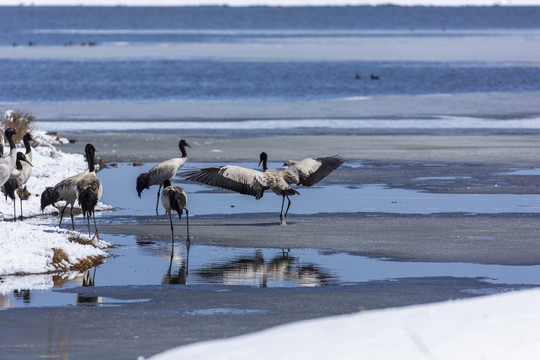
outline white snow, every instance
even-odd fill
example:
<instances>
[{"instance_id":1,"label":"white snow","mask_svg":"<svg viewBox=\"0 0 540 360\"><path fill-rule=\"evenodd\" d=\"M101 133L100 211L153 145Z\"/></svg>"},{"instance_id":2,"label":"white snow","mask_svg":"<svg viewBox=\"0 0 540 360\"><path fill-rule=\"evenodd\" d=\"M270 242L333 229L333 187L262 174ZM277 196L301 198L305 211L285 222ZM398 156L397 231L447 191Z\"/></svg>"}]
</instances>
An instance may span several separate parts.
<instances>
[{"instance_id":1,"label":"white snow","mask_svg":"<svg viewBox=\"0 0 540 360\"><path fill-rule=\"evenodd\" d=\"M340 360L351 359L449 359L537 359L540 352L540 288L471 299L390 309L370 311L347 315L304 321L280 326L259 332L229 339L208 341L177 348L152 356L150 360L171 360L175 359L218 360L246 359L269 360L302 359L319 360L336 359Z\"/></svg>"},{"instance_id":2,"label":"white snow","mask_svg":"<svg viewBox=\"0 0 540 360\"><path fill-rule=\"evenodd\" d=\"M0 222L0 249L2 249L0 256L0 275L13 274L35 274L58 271L69 271L71 266L88 257L106 257L107 253L104 249L111 245L101 240L94 239L92 245L84 245L68 240L72 236L89 240L88 235L56 227L25 222L4 222ZM55 248L63 250L67 254L67 259L58 264L53 264L53 252ZM0 291L3 285L0 284Z\"/></svg>"},{"instance_id":3,"label":"white snow","mask_svg":"<svg viewBox=\"0 0 540 360\"><path fill-rule=\"evenodd\" d=\"M82 154L67 154L56 149L53 145L67 141L47 134L43 131L32 129L31 133L37 146L32 149L33 157L32 161L33 167L31 176L26 185L30 195L28 200L23 201L23 213L26 218L23 222L19 221L13 222L13 201L4 199L3 193L0 202L0 275L62 273L63 278L78 275L78 271L72 274L68 273L71 268L82 260L95 257L107 257L108 253L104 250L112 245L99 239L92 239L87 235L53 226L47 222L57 223L58 218L38 218L34 216L42 214L40 206L40 195L47 186L52 186L67 177L80 172L87 168L87 164ZM36 276L3 276L0 282L0 294L15 289L51 288L53 285L51 276ZM58 263L53 262L54 249L62 249L66 257ZM88 240L89 244L82 244L68 239L77 238ZM20 213L19 200L17 196L15 201L18 217ZM56 210L50 206L45 209L46 214ZM98 208L103 209L111 208L100 203ZM24 152L23 144L17 144L20 150ZM9 109L4 116L10 116Z\"/></svg>"}]
</instances>

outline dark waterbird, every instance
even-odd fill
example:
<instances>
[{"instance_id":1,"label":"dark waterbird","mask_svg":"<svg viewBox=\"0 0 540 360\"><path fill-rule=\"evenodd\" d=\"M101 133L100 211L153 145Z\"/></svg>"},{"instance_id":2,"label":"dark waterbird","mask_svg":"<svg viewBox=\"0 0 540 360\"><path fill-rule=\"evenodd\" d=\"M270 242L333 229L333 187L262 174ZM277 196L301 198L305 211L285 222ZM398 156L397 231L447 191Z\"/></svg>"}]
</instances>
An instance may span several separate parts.
<instances>
[{"instance_id":1,"label":"dark waterbird","mask_svg":"<svg viewBox=\"0 0 540 360\"><path fill-rule=\"evenodd\" d=\"M166 211L169 216L171 229L172 242L174 245L174 229L172 219L172 211L174 211L178 214L180 222L184 210L186 214L186 219L187 237L186 244L190 244L189 227L189 213L187 207L187 195L184 189L178 186L172 186L170 180L165 180L163 184L163 190L161 196L161 200L162 204Z\"/></svg>"},{"instance_id":2,"label":"dark waterbird","mask_svg":"<svg viewBox=\"0 0 540 360\"><path fill-rule=\"evenodd\" d=\"M41 195L41 210L43 211L48 205L53 205L57 202L62 201L66 202L60 213L59 227L61 227L62 222L65 209L69 205L71 205L70 215L72 222L72 229L75 230L74 224L73 209L74 204L77 199L77 184L80 179L89 173L90 165L90 159L94 159L95 148L91 144L87 144L85 147L86 158L89 168L81 173L74 175L63 180L58 183L53 187L47 187Z\"/></svg>"},{"instance_id":3,"label":"dark waterbird","mask_svg":"<svg viewBox=\"0 0 540 360\"><path fill-rule=\"evenodd\" d=\"M322 158L309 158L299 161L288 160L289 167L284 170L267 169L267 163L268 155L263 151L260 155L259 165L263 164L263 172L233 165L229 165L207 168L184 173L183 176L188 180L194 181L231 190L239 193L254 196L257 200L262 197L265 190L269 189L283 198L280 216L280 224L286 225L284 220L291 204L290 196L300 194L289 185L293 184L311 186L318 182L342 164L343 160L337 156ZM287 198L288 205L284 215L283 211L285 198Z\"/></svg>"},{"instance_id":4,"label":"dark waterbird","mask_svg":"<svg viewBox=\"0 0 540 360\"><path fill-rule=\"evenodd\" d=\"M187 162L187 156L186 147L192 148L183 138L178 145L181 152L181 158L173 158L162 162L156 165L147 172L139 175L136 182L136 188L139 198L144 189L148 189L154 185L159 185L157 196L156 209L156 215L158 215L158 209L161 187L165 180L172 181L178 170Z\"/></svg>"},{"instance_id":5,"label":"dark waterbird","mask_svg":"<svg viewBox=\"0 0 540 360\"><path fill-rule=\"evenodd\" d=\"M33 166L27 158L26 155L21 152L17 152L16 167L13 171L8 181L4 185L5 195L6 201L8 197L13 201L13 206L14 214L13 220L16 221L16 207L15 194L16 190L22 187L26 182L28 178L25 176L24 170L23 163L29 167ZM20 200L21 216L21 220L23 219L22 204L22 195L19 195Z\"/></svg>"}]
</instances>

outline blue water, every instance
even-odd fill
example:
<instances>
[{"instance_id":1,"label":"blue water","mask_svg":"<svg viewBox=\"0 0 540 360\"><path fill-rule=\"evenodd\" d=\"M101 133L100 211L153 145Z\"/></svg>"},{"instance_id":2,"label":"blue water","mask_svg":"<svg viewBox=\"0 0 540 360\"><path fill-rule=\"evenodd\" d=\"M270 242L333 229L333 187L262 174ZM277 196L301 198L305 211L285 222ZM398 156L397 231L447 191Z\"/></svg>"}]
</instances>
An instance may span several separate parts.
<instances>
[{"instance_id":1,"label":"blue water","mask_svg":"<svg viewBox=\"0 0 540 360\"><path fill-rule=\"evenodd\" d=\"M360 62L356 61L328 62L297 61L292 62L244 61L225 61L193 58L166 60L157 58L145 59L37 59L0 59L0 83L6 85L0 92L0 101L9 102L121 100L125 101L218 100L312 100L364 96L491 92L525 92L540 91L540 67L535 63L429 62ZM511 35L512 31L537 31L540 27L540 7L408 7L386 6L322 7L176 7L172 8L116 7L0 7L1 18L12 20L0 22L0 46L28 47L30 41L40 46L61 46L68 42L79 47L94 41L98 47L106 46L163 45L174 43L249 43L266 39L308 38L312 41L327 41L333 37L374 37L397 36L406 39L410 36L478 36L488 38ZM379 75L380 80L369 80L371 73Z\"/></svg>"},{"instance_id":2,"label":"blue water","mask_svg":"<svg viewBox=\"0 0 540 360\"><path fill-rule=\"evenodd\" d=\"M0 91L0 101L66 101L89 100L243 100L308 100L402 94L414 95L439 93L504 92L540 91L540 67L526 66L503 66L495 64L460 63L431 63L383 62L238 62L203 60L76 60L17 60L3 61L0 66L0 83L9 84L9 91ZM381 77L379 81L354 78L357 73L374 73Z\"/></svg>"}]
</instances>

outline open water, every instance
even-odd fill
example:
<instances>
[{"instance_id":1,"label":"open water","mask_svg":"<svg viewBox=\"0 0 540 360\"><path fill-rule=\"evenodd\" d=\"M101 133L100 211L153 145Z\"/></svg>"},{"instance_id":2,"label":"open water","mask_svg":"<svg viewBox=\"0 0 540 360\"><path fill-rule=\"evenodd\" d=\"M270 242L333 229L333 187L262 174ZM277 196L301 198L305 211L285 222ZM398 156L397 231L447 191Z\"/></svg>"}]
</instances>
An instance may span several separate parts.
<instances>
[{"instance_id":1,"label":"open water","mask_svg":"<svg viewBox=\"0 0 540 360\"><path fill-rule=\"evenodd\" d=\"M315 100L366 96L490 92L534 92L540 90L540 68L538 63L525 62L455 61L436 62L406 61L272 61L260 60L232 61L224 59L192 58L171 59L143 58L0 59L0 102L94 101L99 100L113 101L238 100ZM1 18L12 20L0 22L0 47L94 46L104 48L128 48L140 45L162 47L180 43L215 44L250 44L268 40L305 39L315 43L340 38L384 38L390 36L407 41L411 37L441 38L473 36L488 39L515 34L526 39L529 33L537 35L540 28L540 7L409 7L387 6L321 7L176 7L172 8L116 7L0 7ZM379 80L371 80L370 74L378 76Z\"/></svg>"}]
</instances>

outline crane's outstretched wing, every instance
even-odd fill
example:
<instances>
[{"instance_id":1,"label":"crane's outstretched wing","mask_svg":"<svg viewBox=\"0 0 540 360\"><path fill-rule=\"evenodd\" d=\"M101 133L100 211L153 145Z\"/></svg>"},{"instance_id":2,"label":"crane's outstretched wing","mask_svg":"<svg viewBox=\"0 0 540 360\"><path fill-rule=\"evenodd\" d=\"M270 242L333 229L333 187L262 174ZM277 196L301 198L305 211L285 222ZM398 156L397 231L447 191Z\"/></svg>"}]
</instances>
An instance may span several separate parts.
<instances>
[{"instance_id":1,"label":"crane's outstretched wing","mask_svg":"<svg viewBox=\"0 0 540 360\"><path fill-rule=\"evenodd\" d=\"M340 156L336 155L336 156L317 158L307 158L293 164L284 172L289 174L287 174L286 180L293 179L295 180L291 182L305 186L312 186L320 181L341 165L344 161Z\"/></svg>"},{"instance_id":2,"label":"crane's outstretched wing","mask_svg":"<svg viewBox=\"0 0 540 360\"><path fill-rule=\"evenodd\" d=\"M225 166L206 168L194 171L186 172L181 175L188 180L194 181L213 186L215 186L234 191L239 193L253 196L259 199L263 196L264 190L268 189L263 180L263 173L259 171L232 165L225 165Z\"/></svg>"}]
</instances>

